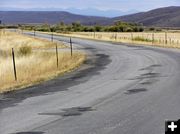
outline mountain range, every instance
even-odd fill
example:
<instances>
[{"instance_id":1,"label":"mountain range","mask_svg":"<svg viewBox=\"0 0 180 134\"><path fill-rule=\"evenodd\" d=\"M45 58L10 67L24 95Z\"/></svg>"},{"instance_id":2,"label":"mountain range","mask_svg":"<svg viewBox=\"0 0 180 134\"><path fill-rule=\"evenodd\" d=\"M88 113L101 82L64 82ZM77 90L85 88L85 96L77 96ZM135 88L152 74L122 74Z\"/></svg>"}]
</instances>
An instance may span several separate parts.
<instances>
[{"instance_id":1,"label":"mountain range","mask_svg":"<svg viewBox=\"0 0 180 134\"><path fill-rule=\"evenodd\" d=\"M106 22L110 19L106 17L104 17L88 16L73 14L68 12L62 11L0 11L0 21L1 19L2 23L9 24L15 24L36 23L44 23L55 24L61 22L63 22L67 24L71 24L73 22L80 22L85 25L93 25L100 24L104 21Z\"/></svg>"},{"instance_id":2,"label":"mountain range","mask_svg":"<svg viewBox=\"0 0 180 134\"><path fill-rule=\"evenodd\" d=\"M20 8L4 7L3 9L1 6L0 11L63 11L72 13L77 14L79 14L89 16L97 16L110 17L114 17L126 15L140 12L137 10L129 10L125 11L114 9L103 10L95 8L83 8L81 9L72 7L70 8L32 8L28 9Z\"/></svg>"},{"instance_id":3,"label":"mountain range","mask_svg":"<svg viewBox=\"0 0 180 134\"><path fill-rule=\"evenodd\" d=\"M132 22L141 23L146 26L150 26L165 27L180 27L180 7L178 6L172 6L170 7L160 8L156 9L146 12L142 12L134 14L123 16L113 18L113 21L120 20L128 22Z\"/></svg>"},{"instance_id":4,"label":"mountain range","mask_svg":"<svg viewBox=\"0 0 180 134\"><path fill-rule=\"evenodd\" d=\"M170 6L172 7L168 7L160 8L145 12L141 12L133 14L122 16L121 15L117 17L108 17L90 16L74 14L68 12L62 11L0 11L0 19L3 23L7 24L38 23L48 23L53 24L58 23L63 21L65 23L69 24L73 22L80 22L85 25L97 25L95 24L104 25L111 25L116 21L120 21L118 20L129 22L141 23L145 26L167 27L180 27L180 7L176 6Z\"/></svg>"}]
</instances>

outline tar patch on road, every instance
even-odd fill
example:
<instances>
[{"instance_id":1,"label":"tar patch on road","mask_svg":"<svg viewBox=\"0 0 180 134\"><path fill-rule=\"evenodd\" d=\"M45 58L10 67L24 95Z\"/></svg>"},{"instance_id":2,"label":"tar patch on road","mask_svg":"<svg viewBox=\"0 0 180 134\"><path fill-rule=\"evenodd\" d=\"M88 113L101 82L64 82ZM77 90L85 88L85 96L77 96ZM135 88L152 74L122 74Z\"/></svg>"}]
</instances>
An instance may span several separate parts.
<instances>
[{"instance_id":1,"label":"tar patch on road","mask_svg":"<svg viewBox=\"0 0 180 134\"><path fill-rule=\"evenodd\" d=\"M147 70L153 70L151 69L162 67L162 65L158 64L154 64L152 65L151 65L147 67L140 69L140 71Z\"/></svg>"},{"instance_id":2,"label":"tar patch on road","mask_svg":"<svg viewBox=\"0 0 180 134\"><path fill-rule=\"evenodd\" d=\"M125 94L129 95L138 93L143 92L149 91L145 88L137 88L135 89L131 89L126 91Z\"/></svg>"},{"instance_id":3,"label":"tar patch on road","mask_svg":"<svg viewBox=\"0 0 180 134\"><path fill-rule=\"evenodd\" d=\"M149 73L141 74L141 75L134 78L128 79L131 80L137 80L150 79L160 77L167 77L165 76L161 76L161 74L159 73L151 73L147 72Z\"/></svg>"},{"instance_id":4,"label":"tar patch on road","mask_svg":"<svg viewBox=\"0 0 180 134\"><path fill-rule=\"evenodd\" d=\"M91 108L93 107L74 107L70 108L62 109L63 112L56 113L58 112L54 113L39 113L39 115L51 115L56 116L56 115L64 117L75 116L79 116L86 112L90 111L94 111L95 110Z\"/></svg>"},{"instance_id":5,"label":"tar patch on road","mask_svg":"<svg viewBox=\"0 0 180 134\"><path fill-rule=\"evenodd\" d=\"M156 73L148 72L149 73L141 74L139 78L139 79L143 79L152 78L160 77L160 73ZM161 75L161 77L162 77L162 76Z\"/></svg>"},{"instance_id":6,"label":"tar patch on road","mask_svg":"<svg viewBox=\"0 0 180 134\"><path fill-rule=\"evenodd\" d=\"M44 134L44 132L18 132L16 133L11 133L14 134Z\"/></svg>"},{"instance_id":7,"label":"tar patch on road","mask_svg":"<svg viewBox=\"0 0 180 134\"><path fill-rule=\"evenodd\" d=\"M139 84L146 85L151 85L155 83L156 82L158 81L156 80L152 81L154 80L149 81L151 80L144 82L143 82Z\"/></svg>"},{"instance_id":8,"label":"tar patch on road","mask_svg":"<svg viewBox=\"0 0 180 134\"><path fill-rule=\"evenodd\" d=\"M139 71L149 71L147 73L141 74L138 76L137 76L134 78L128 79L131 80L138 80L151 79L151 80L157 78L164 77L168 77L166 76L162 76L161 73L155 73L152 71L156 68L158 68L162 66L163 65L158 64L154 64L149 66L148 66L144 68L139 69ZM149 84L153 84L155 82L153 81L154 82L151 82L141 83L145 85Z\"/></svg>"}]
</instances>

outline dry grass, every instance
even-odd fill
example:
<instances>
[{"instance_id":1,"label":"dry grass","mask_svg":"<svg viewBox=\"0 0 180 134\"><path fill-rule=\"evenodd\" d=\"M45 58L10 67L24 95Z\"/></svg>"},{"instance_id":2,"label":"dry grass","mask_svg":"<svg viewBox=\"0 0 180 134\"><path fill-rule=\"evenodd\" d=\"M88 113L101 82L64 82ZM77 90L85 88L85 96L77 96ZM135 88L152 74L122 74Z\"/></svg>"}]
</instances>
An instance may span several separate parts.
<instances>
[{"instance_id":1,"label":"dry grass","mask_svg":"<svg viewBox=\"0 0 180 134\"><path fill-rule=\"evenodd\" d=\"M59 50L59 65L57 69L57 63L56 58L55 49L52 49L48 51L46 50L39 49L36 48L55 48L54 44L45 40L41 40L32 38L26 36L20 35L13 33L7 33L7 32L4 34L1 33L0 40L0 93L9 91L17 89L20 87L28 86L54 77L60 74L62 74L71 70L75 68L81 64L84 60L86 56L82 53L78 52L74 52L72 58L69 52ZM14 80L13 67L12 61L11 50L12 46L15 50L16 65L17 71L17 76L18 80L16 81ZM32 51L30 54L26 55L20 55L19 53L19 49L25 46L33 47L32 48ZM64 45L59 45L58 43L58 48L65 47ZM35 52L33 49L37 49Z\"/></svg>"},{"instance_id":2,"label":"dry grass","mask_svg":"<svg viewBox=\"0 0 180 134\"><path fill-rule=\"evenodd\" d=\"M90 39L107 41L120 42L136 44L140 44L147 45L163 47L180 48L180 32L168 31L167 34L167 39L165 33L166 32L154 32L156 33L149 32L129 33L125 32L121 33L105 32L95 32L97 33L91 32L72 32L68 34L64 34L58 33L59 35L63 35L67 36L85 38ZM153 36L154 34L154 38Z\"/></svg>"},{"instance_id":3,"label":"dry grass","mask_svg":"<svg viewBox=\"0 0 180 134\"><path fill-rule=\"evenodd\" d=\"M23 36L20 34L15 33L11 32L6 32L0 31L0 49L3 50L8 50L8 49L13 47L16 48L14 49L19 48L25 45L25 46L29 46L33 48L31 49L47 48L53 48L55 44L55 43L50 42L44 39L38 39L28 36L25 35ZM58 46L61 48L65 48L68 47L62 44Z\"/></svg>"}]
</instances>

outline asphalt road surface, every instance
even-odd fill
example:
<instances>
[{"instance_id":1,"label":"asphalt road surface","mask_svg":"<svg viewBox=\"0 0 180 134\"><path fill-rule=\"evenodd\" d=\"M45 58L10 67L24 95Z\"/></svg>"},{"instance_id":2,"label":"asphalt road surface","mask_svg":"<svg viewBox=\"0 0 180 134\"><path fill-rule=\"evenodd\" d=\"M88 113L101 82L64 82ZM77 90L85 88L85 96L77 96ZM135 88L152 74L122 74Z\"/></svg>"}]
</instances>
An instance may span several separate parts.
<instances>
[{"instance_id":1,"label":"asphalt road surface","mask_svg":"<svg viewBox=\"0 0 180 134\"><path fill-rule=\"evenodd\" d=\"M165 130L165 120L176 120L180 118L180 50L148 47L120 44L107 42L103 42L73 38L73 44L75 49L85 51L88 55L87 61L78 69L62 77L59 77L44 83L19 91L2 95L0 95L0 134L163 134ZM55 39L68 42L69 38L56 36ZM40 34L36 34L36 36L47 38L51 36Z\"/></svg>"}]
</instances>

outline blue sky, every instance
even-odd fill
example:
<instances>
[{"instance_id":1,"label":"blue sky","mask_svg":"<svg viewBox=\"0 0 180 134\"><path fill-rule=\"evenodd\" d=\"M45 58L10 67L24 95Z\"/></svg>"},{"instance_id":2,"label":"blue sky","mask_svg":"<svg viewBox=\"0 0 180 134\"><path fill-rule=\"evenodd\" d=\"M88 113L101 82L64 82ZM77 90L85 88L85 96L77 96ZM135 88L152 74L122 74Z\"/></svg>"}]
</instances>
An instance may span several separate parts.
<instances>
[{"instance_id":1,"label":"blue sky","mask_svg":"<svg viewBox=\"0 0 180 134\"><path fill-rule=\"evenodd\" d=\"M85 8L95 8L103 10L107 10L111 9L124 11L133 10L143 11L160 7L169 6L180 6L180 0L0 0L0 9L7 8L25 8L27 11L27 9L36 8L73 8L71 7L76 8L82 9Z\"/></svg>"}]
</instances>

